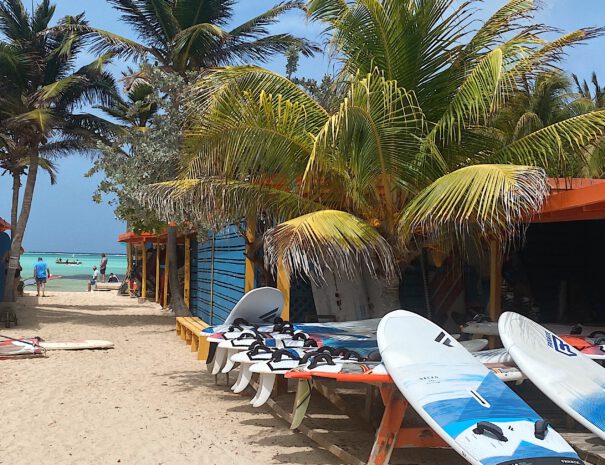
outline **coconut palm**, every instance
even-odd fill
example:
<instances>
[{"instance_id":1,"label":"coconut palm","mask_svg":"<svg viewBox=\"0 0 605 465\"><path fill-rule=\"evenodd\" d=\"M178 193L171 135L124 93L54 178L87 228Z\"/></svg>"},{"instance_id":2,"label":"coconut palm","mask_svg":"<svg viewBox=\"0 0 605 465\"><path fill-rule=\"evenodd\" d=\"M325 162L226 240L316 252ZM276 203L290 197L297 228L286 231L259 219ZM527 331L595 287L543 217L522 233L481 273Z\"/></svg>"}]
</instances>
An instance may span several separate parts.
<instances>
[{"instance_id":1,"label":"coconut palm","mask_svg":"<svg viewBox=\"0 0 605 465\"><path fill-rule=\"evenodd\" d=\"M306 56L310 55L318 49L307 41L288 34L269 34L269 26L275 23L281 15L290 10L303 8L304 4L300 1L285 1L242 24L228 30L224 29L233 17L236 0L107 0L110 4L120 12L122 20L133 27L139 38L138 42L102 30L91 28L85 29L97 38L95 50L100 53L110 52L125 57L144 59L163 67L167 70L183 74L188 70L198 70L240 62L264 62L276 53L286 52L290 47L295 47Z\"/></svg>"},{"instance_id":2,"label":"coconut palm","mask_svg":"<svg viewBox=\"0 0 605 465\"><path fill-rule=\"evenodd\" d=\"M11 250L11 266L16 264L29 217L41 157L45 158L78 151L93 150L96 140L115 129L108 122L91 114L77 112L78 108L85 104L110 103L115 93L114 79L103 69L110 57L102 56L85 66L76 69L75 62L78 54L86 44L86 36L76 29L89 26L82 15L62 18L55 27L51 25L56 8L47 0L41 1L30 15L20 0L1 0L0 5L0 33L3 40L0 47L0 119L3 133L9 135L15 151L21 160L27 160L27 176L20 212L14 228ZM5 300L13 301L13 273L8 273L5 291Z\"/></svg>"},{"instance_id":3,"label":"coconut palm","mask_svg":"<svg viewBox=\"0 0 605 465\"><path fill-rule=\"evenodd\" d=\"M545 169L565 174L584 146L600 138L605 130L605 112L597 111L553 122L514 141L500 137L493 124L499 112L533 75L553 68L565 47L599 34L600 30L583 29L548 43L543 37L545 26L526 24L535 9L532 0L511 0L473 34L474 2L457 3L452 0L399 1L393 0L362 0L352 1L312 0L308 7L314 18L326 22L349 89L337 112L329 113L294 83L267 70L251 67L227 68L199 81L189 128L183 178L152 187L148 203L168 215L180 212L203 224L214 226L261 211L282 223L265 234L265 254L270 263L281 261L288 271L321 279L325 267L349 275L361 260L371 271L393 276L425 245L469 235L504 243L519 232L521 224L540 208L548 193Z\"/></svg>"}]
</instances>

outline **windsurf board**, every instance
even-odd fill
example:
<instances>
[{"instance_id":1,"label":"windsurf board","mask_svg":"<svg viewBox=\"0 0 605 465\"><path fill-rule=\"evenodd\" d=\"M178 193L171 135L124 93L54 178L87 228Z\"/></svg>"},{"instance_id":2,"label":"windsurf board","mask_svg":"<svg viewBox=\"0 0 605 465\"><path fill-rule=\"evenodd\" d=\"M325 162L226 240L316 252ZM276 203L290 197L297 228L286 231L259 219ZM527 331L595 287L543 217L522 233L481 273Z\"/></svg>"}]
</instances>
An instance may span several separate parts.
<instances>
[{"instance_id":1,"label":"windsurf board","mask_svg":"<svg viewBox=\"0 0 605 465\"><path fill-rule=\"evenodd\" d=\"M378 328L378 343L383 362L398 388L406 399L437 434L465 459L474 465L510 465L520 463L528 465L578 465L583 463L568 443L493 373L468 352L449 334L431 322L414 313L399 310L384 316Z\"/></svg>"},{"instance_id":2,"label":"windsurf board","mask_svg":"<svg viewBox=\"0 0 605 465\"><path fill-rule=\"evenodd\" d=\"M499 329L503 343L518 366L540 390L562 409L584 426L605 440L605 369L587 357L547 329L521 315L511 312L506 312L499 319Z\"/></svg>"}]
</instances>

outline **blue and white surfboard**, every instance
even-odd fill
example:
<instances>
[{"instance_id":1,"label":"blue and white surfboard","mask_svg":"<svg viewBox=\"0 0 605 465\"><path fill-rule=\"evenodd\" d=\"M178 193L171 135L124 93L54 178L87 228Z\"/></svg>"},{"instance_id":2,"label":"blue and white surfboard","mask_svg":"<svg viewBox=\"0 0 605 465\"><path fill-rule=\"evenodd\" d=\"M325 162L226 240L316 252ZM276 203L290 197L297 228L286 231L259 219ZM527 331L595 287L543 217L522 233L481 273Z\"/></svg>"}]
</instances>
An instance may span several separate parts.
<instances>
[{"instance_id":1,"label":"blue and white surfboard","mask_svg":"<svg viewBox=\"0 0 605 465\"><path fill-rule=\"evenodd\" d=\"M554 402L576 420L603 439L605 439L605 369L571 346L547 329L521 315L508 311L499 318L499 329L503 343L516 363L531 381Z\"/></svg>"},{"instance_id":2,"label":"blue and white surfboard","mask_svg":"<svg viewBox=\"0 0 605 465\"><path fill-rule=\"evenodd\" d=\"M402 394L429 425L438 434L466 460L475 465L577 465L583 463L568 443L492 372L483 365L457 342L453 337L431 322L413 313L400 310L389 314L382 319L377 332L378 344L385 366Z\"/></svg>"}]
</instances>

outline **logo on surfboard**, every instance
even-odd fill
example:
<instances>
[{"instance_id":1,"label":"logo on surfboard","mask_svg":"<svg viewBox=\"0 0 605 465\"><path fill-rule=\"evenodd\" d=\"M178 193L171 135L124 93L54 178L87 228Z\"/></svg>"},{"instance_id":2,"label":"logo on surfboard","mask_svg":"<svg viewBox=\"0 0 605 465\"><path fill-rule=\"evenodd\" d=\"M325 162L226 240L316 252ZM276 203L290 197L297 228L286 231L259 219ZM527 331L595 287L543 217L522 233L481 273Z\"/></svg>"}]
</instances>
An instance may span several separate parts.
<instances>
[{"instance_id":1,"label":"logo on surfboard","mask_svg":"<svg viewBox=\"0 0 605 465\"><path fill-rule=\"evenodd\" d=\"M446 337L446 332L442 332L436 337L435 342L436 342L440 343L448 347L453 347L452 342L452 340L448 337Z\"/></svg>"},{"instance_id":2,"label":"logo on surfboard","mask_svg":"<svg viewBox=\"0 0 605 465\"><path fill-rule=\"evenodd\" d=\"M275 308L266 313L261 315L260 318L263 322L267 323L273 321L276 316L277 316L278 308Z\"/></svg>"},{"instance_id":3,"label":"logo on surfboard","mask_svg":"<svg viewBox=\"0 0 605 465\"><path fill-rule=\"evenodd\" d=\"M571 348L571 346L553 334L549 333L550 332L545 332L547 344L553 349L557 352L570 357L574 357L578 355Z\"/></svg>"}]
</instances>

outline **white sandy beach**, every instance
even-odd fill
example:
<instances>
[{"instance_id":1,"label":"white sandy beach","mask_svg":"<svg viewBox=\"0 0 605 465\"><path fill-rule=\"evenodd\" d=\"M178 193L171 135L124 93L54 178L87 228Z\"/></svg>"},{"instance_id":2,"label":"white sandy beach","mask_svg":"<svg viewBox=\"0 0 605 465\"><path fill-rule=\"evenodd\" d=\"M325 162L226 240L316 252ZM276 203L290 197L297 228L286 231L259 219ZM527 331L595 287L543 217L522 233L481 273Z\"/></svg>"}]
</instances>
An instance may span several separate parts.
<instances>
[{"instance_id":1,"label":"white sandy beach","mask_svg":"<svg viewBox=\"0 0 605 465\"><path fill-rule=\"evenodd\" d=\"M19 326L8 329L0 328L1 333L13 337L40 336L49 341L88 339L109 339L115 343L115 349L106 351L48 352L48 358L0 361L1 420L0 425L0 463L15 465L36 463L45 464L230 464L337 464L332 455L319 449L300 434L290 432L285 423L264 409L254 409L248 405L249 396L236 396L223 386L215 386L213 377L205 373L205 367L174 334L174 318L161 311L155 304L137 304L134 300L116 296L114 292L77 293L52 293L45 299L29 296L19 300Z\"/></svg>"}]
</instances>

